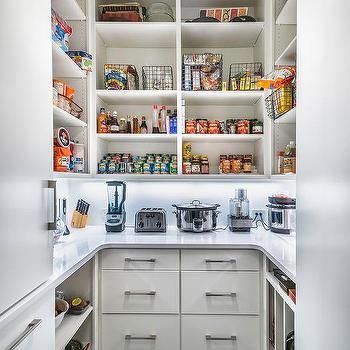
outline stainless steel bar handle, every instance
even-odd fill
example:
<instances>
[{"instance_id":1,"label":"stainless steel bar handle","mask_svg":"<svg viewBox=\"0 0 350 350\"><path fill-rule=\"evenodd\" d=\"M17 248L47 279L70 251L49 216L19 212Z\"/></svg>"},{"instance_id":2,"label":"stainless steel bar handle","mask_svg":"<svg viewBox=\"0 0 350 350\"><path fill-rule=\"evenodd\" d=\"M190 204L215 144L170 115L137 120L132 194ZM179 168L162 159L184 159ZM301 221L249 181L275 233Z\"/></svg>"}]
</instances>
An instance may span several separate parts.
<instances>
[{"instance_id":1,"label":"stainless steel bar handle","mask_svg":"<svg viewBox=\"0 0 350 350\"><path fill-rule=\"evenodd\" d=\"M153 290L149 291L133 291L127 290L123 293L126 295L145 295L152 296L156 295L156 291Z\"/></svg>"},{"instance_id":2,"label":"stainless steel bar handle","mask_svg":"<svg viewBox=\"0 0 350 350\"><path fill-rule=\"evenodd\" d=\"M157 336L158 335L152 334L151 334L148 336L134 336L130 334L126 334L128 335L125 335L125 339L128 340L156 340Z\"/></svg>"},{"instance_id":3,"label":"stainless steel bar handle","mask_svg":"<svg viewBox=\"0 0 350 350\"><path fill-rule=\"evenodd\" d=\"M42 323L42 320L40 319L34 319L34 320L30 322L26 328L9 346L4 349L6 350L13 350L17 348L36 328Z\"/></svg>"},{"instance_id":4,"label":"stainless steel bar handle","mask_svg":"<svg viewBox=\"0 0 350 350\"><path fill-rule=\"evenodd\" d=\"M125 260L125 262L144 262L155 263L156 261L156 259L154 258L145 259L141 258L132 258L126 257Z\"/></svg>"},{"instance_id":5,"label":"stainless steel bar handle","mask_svg":"<svg viewBox=\"0 0 350 350\"><path fill-rule=\"evenodd\" d=\"M236 259L205 259L205 262L208 263L236 263Z\"/></svg>"},{"instance_id":6,"label":"stainless steel bar handle","mask_svg":"<svg viewBox=\"0 0 350 350\"><path fill-rule=\"evenodd\" d=\"M223 293L207 292L204 294L208 297L236 297L236 293L235 292Z\"/></svg>"},{"instance_id":7,"label":"stainless steel bar handle","mask_svg":"<svg viewBox=\"0 0 350 350\"><path fill-rule=\"evenodd\" d=\"M238 338L234 335L226 337L219 337L208 335L206 335L206 340L211 341L236 341L237 339Z\"/></svg>"}]
</instances>

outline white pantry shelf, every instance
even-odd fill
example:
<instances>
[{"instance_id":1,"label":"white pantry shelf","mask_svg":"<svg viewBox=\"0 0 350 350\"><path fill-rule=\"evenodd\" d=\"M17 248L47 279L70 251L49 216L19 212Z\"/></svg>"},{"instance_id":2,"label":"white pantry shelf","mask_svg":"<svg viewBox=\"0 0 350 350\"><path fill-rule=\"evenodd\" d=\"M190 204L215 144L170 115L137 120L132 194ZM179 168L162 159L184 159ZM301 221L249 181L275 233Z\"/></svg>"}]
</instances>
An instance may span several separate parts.
<instances>
[{"instance_id":1,"label":"white pantry shelf","mask_svg":"<svg viewBox=\"0 0 350 350\"><path fill-rule=\"evenodd\" d=\"M60 108L56 106L53 106L53 120L55 125L65 127L86 127L87 125L86 123Z\"/></svg>"},{"instance_id":2,"label":"white pantry shelf","mask_svg":"<svg viewBox=\"0 0 350 350\"><path fill-rule=\"evenodd\" d=\"M59 172L55 171L54 173L53 171L53 179L85 179L92 176L88 173L82 173L64 172Z\"/></svg>"},{"instance_id":3,"label":"white pantry shelf","mask_svg":"<svg viewBox=\"0 0 350 350\"><path fill-rule=\"evenodd\" d=\"M259 101L260 99L264 97L264 91L183 91L182 94L183 98L185 99L186 105L213 105L228 106L253 105Z\"/></svg>"},{"instance_id":4,"label":"white pantry shelf","mask_svg":"<svg viewBox=\"0 0 350 350\"><path fill-rule=\"evenodd\" d=\"M56 328L55 341L55 350L64 350L65 347L79 329L83 323L87 318L93 310L93 306L89 306L83 314L79 315L72 315L66 314L60 326Z\"/></svg>"},{"instance_id":5,"label":"white pantry shelf","mask_svg":"<svg viewBox=\"0 0 350 350\"><path fill-rule=\"evenodd\" d=\"M96 95L108 105L150 105L154 104L165 105L176 105L177 94L176 90L97 90Z\"/></svg>"},{"instance_id":6,"label":"white pantry shelf","mask_svg":"<svg viewBox=\"0 0 350 350\"><path fill-rule=\"evenodd\" d=\"M297 0L287 0L279 14L276 20L276 24L297 24Z\"/></svg>"},{"instance_id":7,"label":"white pantry shelf","mask_svg":"<svg viewBox=\"0 0 350 350\"><path fill-rule=\"evenodd\" d=\"M107 47L129 48L175 48L176 40L176 23L172 22L132 22L134 23L126 22L96 22L96 30Z\"/></svg>"},{"instance_id":8,"label":"white pantry shelf","mask_svg":"<svg viewBox=\"0 0 350 350\"><path fill-rule=\"evenodd\" d=\"M66 20L86 20L86 17L84 13L78 3L77 0L53 0L51 1L52 7L60 16Z\"/></svg>"},{"instance_id":9,"label":"white pantry shelf","mask_svg":"<svg viewBox=\"0 0 350 350\"><path fill-rule=\"evenodd\" d=\"M263 139L264 135L262 134L244 134L246 135L238 134L183 134L182 138L184 142L185 141L194 142L207 143L211 143L244 142L254 142Z\"/></svg>"},{"instance_id":10,"label":"white pantry shelf","mask_svg":"<svg viewBox=\"0 0 350 350\"><path fill-rule=\"evenodd\" d=\"M293 39L282 53L277 59L275 62L276 67L277 66L282 65L296 65L297 45L297 39L296 35Z\"/></svg>"},{"instance_id":11,"label":"white pantry shelf","mask_svg":"<svg viewBox=\"0 0 350 350\"><path fill-rule=\"evenodd\" d=\"M286 180L295 181L296 179L296 174L273 174L272 176L271 174L271 179L276 180Z\"/></svg>"},{"instance_id":12,"label":"white pantry shelf","mask_svg":"<svg viewBox=\"0 0 350 350\"><path fill-rule=\"evenodd\" d=\"M79 66L59 47L56 43L52 41L52 45L53 73L53 77L68 78L85 78L86 76L85 71L81 70Z\"/></svg>"},{"instance_id":13,"label":"white pantry shelf","mask_svg":"<svg viewBox=\"0 0 350 350\"><path fill-rule=\"evenodd\" d=\"M103 140L110 142L132 142L155 143L159 143L176 142L177 136L176 134L98 134L97 132L97 138Z\"/></svg>"},{"instance_id":14,"label":"white pantry shelf","mask_svg":"<svg viewBox=\"0 0 350 350\"><path fill-rule=\"evenodd\" d=\"M264 22L234 23L231 22L227 23L221 23L182 23L182 46L186 48L235 48L254 47L264 27Z\"/></svg>"},{"instance_id":15,"label":"white pantry shelf","mask_svg":"<svg viewBox=\"0 0 350 350\"><path fill-rule=\"evenodd\" d=\"M278 118L274 120L275 124L295 124L296 122L296 107L294 107L294 108L290 110Z\"/></svg>"}]
</instances>

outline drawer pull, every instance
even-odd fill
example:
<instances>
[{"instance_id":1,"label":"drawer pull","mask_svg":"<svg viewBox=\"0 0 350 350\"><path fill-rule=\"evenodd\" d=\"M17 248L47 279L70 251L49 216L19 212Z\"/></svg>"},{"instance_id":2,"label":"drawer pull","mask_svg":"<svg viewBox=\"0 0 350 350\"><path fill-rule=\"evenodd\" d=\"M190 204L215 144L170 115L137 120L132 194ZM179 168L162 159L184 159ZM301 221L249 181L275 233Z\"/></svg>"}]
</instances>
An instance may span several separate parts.
<instances>
[{"instance_id":1,"label":"drawer pull","mask_svg":"<svg viewBox=\"0 0 350 350\"><path fill-rule=\"evenodd\" d=\"M205 262L208 263L236 263L236 259L218 259L220 260L216 259L205 259Z\"/></svg>"},{"instance_id":2,"label":"drawer pull","mask_svg":"<svg viewBox=\"0 0 350 350\"><path fill-rule=\"evenodd\" d=\"M29 323L25 330L6 348L4 349L7 350L13 350L17 348L36 328L41 324L42 320L40 319L34 319L33 321Z\"/></svg>"},{"instance_id":3,"label":"drawer pull","mask_svg":"<svg viewBox=\"0 0 350 350\"><path fill-rule=\"evenodd\" d=\"M128 340L156 340L157 336L158 335L152 334L151 334L148 336L135 336L128 334L126 336L125 334L125 339Z\"/></svg>"},{"instance_id":4,"label":"drawer pull","mask_svg":"<svg viewBox=\"0 0 350 350\"><path fill-rule=\"evenodd\" d=\"M125 260L125 262L144 262L155 263L156 261L156 259L154 258L144 259L146 258L132 258L126 257Z\"/></svg>"},{"instance_id":5,"label":"drawer pull","mask_svg":"<svg viewBox=\"0 0 350 350\"><path fill-rule=\"evenodd\" d=\"M206 340L211 341L236 341L237 339L237 337L233 335L234 336L224 337L219 337L208 335L205 336Z\"/></svg>"},{"instance_id":6,"label":"drawer pull","mask_svg":"<svg viewBox=\"0 0 350 350\"><path fill-rule=\"evenodd\" d=\"M127 290L123 293L126 295L145 295L152 296L156 295L156 291L133 291Z\"/></svg>"},{"instance_id":7,"label":"drawer pull","mask_svg":"<svg viewBox=\"0 0 350 350\"><path fill-rule=\"evenodd\" d=\"M205 295L208 297L236 297L236 293L235 292L225 293L206 292Z\"/></svg>"}]
</instances>

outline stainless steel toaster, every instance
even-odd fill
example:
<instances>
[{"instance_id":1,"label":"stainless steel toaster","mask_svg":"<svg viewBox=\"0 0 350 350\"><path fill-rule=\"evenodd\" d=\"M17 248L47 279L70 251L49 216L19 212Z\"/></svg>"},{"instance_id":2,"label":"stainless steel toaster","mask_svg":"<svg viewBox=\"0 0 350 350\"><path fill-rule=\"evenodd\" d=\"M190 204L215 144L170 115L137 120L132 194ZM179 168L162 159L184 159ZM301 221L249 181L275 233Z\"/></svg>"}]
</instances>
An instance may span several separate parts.
<instances>
[{"instance_id":1,"label":"stainless steel toaster","mask_svg":"<svg viewBox=\"0 0 350 350\"><path fill-rule=\"evenodd\" d=\"M166 232L166 211L162 208L143 208L136 212L135 217L135 232Z\"/></svg>"}]
</instances>

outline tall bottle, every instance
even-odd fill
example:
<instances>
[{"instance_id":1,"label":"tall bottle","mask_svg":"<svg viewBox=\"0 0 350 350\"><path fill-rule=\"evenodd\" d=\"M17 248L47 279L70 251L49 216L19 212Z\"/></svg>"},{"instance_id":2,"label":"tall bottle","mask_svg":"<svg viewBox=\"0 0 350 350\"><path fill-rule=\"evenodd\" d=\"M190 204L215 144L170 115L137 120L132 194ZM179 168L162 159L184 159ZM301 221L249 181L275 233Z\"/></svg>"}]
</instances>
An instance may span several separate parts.
<instances>
[{"instance_id":1,"label":"tall bottle","mask_svg":"<svg viewBox=\"0 0 350 350\"><path fill-rule=\"evenodd\" d=\"M142 120L140 128L140 133L143 134L148 134L148 128L146 122L146 117L144 116L142 116Z\"/></svg>"},{"instance_id":2,"label":"tall bottle","mask_svg":"<svg viewBox=\"0 0 350 350\"><path fill-rule=\"evenodd\" d=\"M158 107L157 105L153 105L152 120L152 133L155 134L160 132L159 128L158 119Z\"/></svg>"},{"instance_id":3,"label":"tall bottle","mask_svg":"<svg viewBox=\"0 0 350 350\"><path fill-rule=\"evenodd\" d=\"M111 131L111 115L110 111L107 111L107 133L110 133Z\"/></svg>"},{"instance_id":4,"label":"tall bottle","mask_svg":"<svg viewBox=\"0 0 350 350\"><path fill-rule=\"evenodd\" d=\"M132 133L132 129L131 120L130 116L127 116L127 120L126 131L127 134L131 134Z\"/></svg>"},{"instance_id":5,"label":"tall bottle","mask_svg":"<svg viewBox=\"0 0 350 350\"><path fill-rule=\"evenodd\" d=\"M97 118L97 132L100 133L108 133L107 116L104 108L101 108L100 111L100 113Z\"/></svg>"},{"instance_id":6,"label":"tall bottle","mask_svg":"<svg viewBox=\"0 0 350 350\"><path fill-rule=\"evenodd\" d=\"M117 115L117 111L113 111L111 122L110 128L110 132L113 133L119 133L119 125Z\"/></svg>"},{"instance_id":7,"label":"tall bottle","mask_svg":"<svg viewBox=\"0 0 350 350\"><path fill-rule=\"evenodd\" d=\"M166 107L164 104L161 108L160 113L160 132L163 133L167 133L167 116Z\"/></svg>"}]
</instances>

